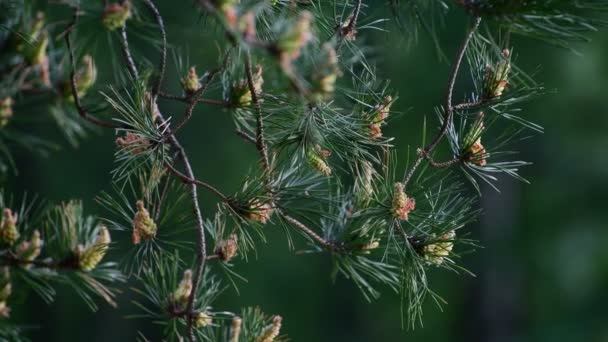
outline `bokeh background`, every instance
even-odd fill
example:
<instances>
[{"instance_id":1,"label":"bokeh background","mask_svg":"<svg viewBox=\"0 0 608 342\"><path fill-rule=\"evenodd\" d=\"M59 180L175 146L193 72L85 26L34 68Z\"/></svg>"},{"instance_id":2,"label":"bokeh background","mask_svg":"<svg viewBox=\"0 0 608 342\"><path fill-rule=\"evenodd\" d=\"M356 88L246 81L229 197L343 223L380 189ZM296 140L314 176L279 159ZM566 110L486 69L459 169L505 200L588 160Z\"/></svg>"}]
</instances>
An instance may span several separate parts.
<instances>
[{"instance_id":1,"label":"bokeh background","mask_svg":"<svg viewBox=\"0 0 608 342\"><path fill-rule=\"evenodd\" d=\"M536 72L536 80L555 91L524 105L523 116L545 127L546 132L520 144L521 158L534 163L521 171L531 185L506 178L500 180L501 193L485 188L480 205L485 209L480 221L469 228L485 248L464 257L463 262L477 277L430 271L430 284L448 303L441 311L430 302L425 309L424 326L411 331L401 329L398 296L386 290L377 302L367 303L352 283L339 277L335 284L330 281L330 260L324 255L298 256L289 251L282 229L267 227L269 242L260 246L259 257L237 267L250 283L240 285L241 295L229 289L215 305L219 308L236 311L242 306L259 305L268 313L278 313L284 316L284 331L295 341L575 341L608 342L608 128L608 33L601 31L588 35L592 42L572 44L578 53L523 38L513 40L521 68ZM372 58L379 76L390 78L400 98L393 107L404 114L387 129L387 135L395 136L400 155L419 141L423 117L434 120L433 108L441 103L450 64L439 59L431 41L424 34L411 46L407 36L389 22L385 27L391 33L365 32L359 38L376 48ZM108 132L93 133L76 149L67 146L44 159L17 149L18 176L8 179L8 191L34 193L54 202L81 197L89 214L105 213L92 199L99 192L110 189L114 137ZM118 310L102 305L98 313L93 313L70 291L60 289L56 302L48 306L32 294L13 313L16 320L40 325L29 333L35 341L134 341L139 328L154 340L161 340L156 327L144 321L124 319L137 309L131 304L132 292L125 287ZM252 148L234 135L229 112L202 104L180 136L198 176L228 192L235 190L245 173L256 161ZM206 29L188 1L179 2L158 1L172 44L188 52L190 61L202 70L214 66L217 59L216 41L222 37L217 30ZM456 11L449 16L438 37L448 56L453 56L464 32L466 18ZM372 7L365 13L371 18L390 17L382 1L370 2ZM101 70L112 69L108 49L94 52ZM156 61L156 51L143 41L134 39L134 48ZM36 128L40 134L62 140L53 124ZM181 116L182 106L161 102L161 111ZM213 198L202 196L202 206L205 218L212 216ZM167 88L178 89L178 75L171 68ZM456 92L461 95L467 84L464 76ZM107 82L109 72L100 75Z\"/></svg>"}]
</instances>

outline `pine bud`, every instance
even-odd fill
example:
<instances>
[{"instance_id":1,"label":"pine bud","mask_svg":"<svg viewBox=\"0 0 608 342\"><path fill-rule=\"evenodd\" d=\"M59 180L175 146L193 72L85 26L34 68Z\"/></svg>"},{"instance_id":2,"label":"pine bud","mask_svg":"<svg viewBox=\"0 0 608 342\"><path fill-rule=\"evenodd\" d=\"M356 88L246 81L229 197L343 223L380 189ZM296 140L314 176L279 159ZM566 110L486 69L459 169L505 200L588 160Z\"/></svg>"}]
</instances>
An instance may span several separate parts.
<instances>
[{"instance_id":1,"label":"pine bud","mask_svg":"<svg viewBox=\"0 0 608 342\"><path fill-rule=\"evenodd\" d=\"M307 153L307 160L310 166L322 174L329 177L332 173L331 167L327 164L326 160L331 154L331 152L326 150L322 150L319 145L316 145L314 149L310 149Z\"/></svg>"},{"instance_id":2,"label":"pine bud","mask_svg":"<svg viewBox=\"0 0 608 342\"><path fill-rule=\"evenodd\" d=\"M236 10L236 5L240 0L214 0L216 8L222 13L226 21L231 27L235 27L237 23L238 17L237 8Z\"/></svg>"},{"instance_id":3,"label":"pine bud","mask_svg":"<svg viewBox=\"0 0 608 342\"><path fill-rule=\"evenodd\" d=\"M85 248L79 247L78 255L79 265L82 270L86 271L90 271L94 269L104 257L108 249L108 247L111 242L111 237L108 229L105 225L100 225L98 231L97 236L94 242L90 244Z\"/></svg>"},{"instance_id":4,"label":"pine bud","mask_svg":"<svg viewBox=\"0 0 608 342\"><path fill-rule=\"evenodd\" d=\"M241 333L242 319L239 317L234 316L232 320L230 331L229 342L239 342L240 335Z\"/></svg>"},{"instance_id":5,"label":"pine bud","mask_svg":"<svg viewBox=\"0 0 608 342\"><path fill-rule=\"evenodd\" d=\"M370 120L369 127L369 136L373 139L378 138L383 136L381 128L385 123L385 120L388 118L393 101L393 96L387 95L380 104L376 105L373 109L369 116Z\"/></svg>"},{"instance_id":6,"label":"pine bud","mask_svg":"<svg viewBox=\"0 0 608 342\"><path fill-rule=\"evenodd\" d=\"M199 90L201 86L201 84L199 80L199 77L196 71L196 67L195 66L191 66L187 75L186 75L181 79L181 83L182 87L186 93L187 94L192 94Z\"/></svg>"},{"instance_id":7,"label":"pine bud","mask_svg":"<svg viewBox=\"0 0 608 342\"><path fill-rule=\"evenodd\" d=\"M444 234L439 237L439 241L428 245L424 246L424 256L426 260L434 264L438 265L442 264L445 257L449 256L449 255L453 249L454 239L456 235L454 229Z\"/></svg>"},{"instance_id":8,"label":"pine bud","mask_svg":"<svg viewBox=\"0 0 608 342\"><path fill-rule=\"evenodd\" d=\"M275 338L279 336L282 323L282 316L277 315L272 318L272 324L266 326L260 335L257 339L257 342L273 342Z\"/></svg>"},{"instance_id":9,"label":"pine bud","mask_svg":"<svg viewBox=\"0 0 608 342\"><path fill-rule=\"evenodd\" d=\"M146 151L150 146L150 141L147 139L136 133L131 132L127 132L123 137L118 137L115 141L116 145L121 148L125 150L129 153L134 155L142 153Z\"/></svg>"},{"instance_id":10,"label":"pine bud","mask_svg":"<svg viewBox=\"0 0 608 342\"><path fill-rule=\"evenodd\" d=\"M208 314L204 312L199 312L196 317L194 322L196 328L203 328L208 326L212 324L213 322L212 317Z\"/></svg>"},{"instance_id":11,"label":"pine bud","mask_svg":"<svg viewBox=\"0 0 608 342\"><path fill-rule=\"evenodd\" d=\"M239 23L239 30L245 41L255 38L257 33L256 30L256 17L254 11L249 11L240 18Z\"/></svg>"},{"instance_id":12,"label":"pine bud","mask_svg":"<svg viewBox=\"0 0 608 342\"><path fill-rule=\"evenodd\" d=\"M19 232L17 228L17 223L18 217L17 213L13 213L10 208L4 208L2 220L0 224L0 240L8 245L12 245L18 240L20 236Z\"/></svg>"},{"instance_id":13,"label":"pine bud","mask_svg":"<svg viewBox=\"0 0 608 342\"><path fill-rule=\"evenodd\" d=\"M369 204L374 192L373 184L374 174L375 171L371 162L367 161L363 161L360 165L360 169L358 173L358 176L355 181L355 192L356 202L357 206L362 207L367 207Z\"/></svg>"},{"instance_id":14,"label":"pine bud","mask_svg":"<svg viewBox=\"0 0 608 342\"><path fill-rule=\"evenodd\" d=\"M471 145L469 152L468 160L472 163L481 167L485 166L487 163L487 159L489 156L481 142L481 136Z\"/></svg>"},{"instance_id":15,"label":"pine bud","mask_svg":"<svg viewBox=\"0 0 608 342\"><path fill-rule=\"evenodd\" d=\"M248 210L247 217L251 220L259 222L265 225L272 215L273 211L272 205L269 202L263 203L258 199L253 199L250 203Z\"/></svg>"},{"instance_id":16,"label":"pine bud","mask_svg":"<svg viewBox=\"0 0 608 342\"><path fill-rule=\"evenodd\" d=\"M132 15L131 8L131 4L129 0L122 3L115 3L107 4L104 9L104 12L102 16L102 22L107 30L112 31L117 29L123 27L126 22Z\"/></svg>"},{"instance_id":17,"label":"pine bud","mask_svg":"<svg viewBox=\"0 0 608 342\"><path fill-rule=\"evenodd\" d=\"M47 55L46 51L48 46L49 40L48 33L44 32L39 34L36 40L32 44L28 50L26 54L26 59L30 65L41 65L47 63Z\"/></svg>"},{"instance_id":18,"label":"pine bud","mask_svg":"<svg viewBox=\"0 0 608 342\"><path fill-rule=\"evenodd\" d=\"M6 301L12 293L12 285L10 281L10 271L8 267L4 267L1 269L0 280L0 317L8 318L10 314L10 309Z\"/></svg>"},{"instance_id":19,"label":"pine bud","mask_svg":"<svg viewBox=\"0 0 608 342\"><path fill-rule=\"evenodd\" d=\"M39 231L35 229L30 240L31 241L23 241L17 246L16 251L17 257L21 260L28 262L30 262L34 260L41 254L41 250L44 244ZM30 266L29 264L25 267Z\"/></svg>"},{"instance_id":20,"label":"pine bud","mask_svg":"<svg viewBox=\"0 0 608 342\"><path fill-rule=\"evenodd\" d=\"M238 83L233 86L232 93L233 103L234 103L240 106L247 106L251 104L253 98L251 93L247 79L241 79ZM256 70L254 74L252 79L256 95L261 94L264 81L262 74L263 73L263 69L261 65L257 65Z\"/></svg>"},{"instance_id":21,"label":"pine bud","mask_svg":"<svg viewBox=\"0 0 608 342\"><path fill-rule=\"evenodd\" d=\"M335 50L330 43L325 43L323 46L324 61L313 75L313 79L316 95L321 99L329 95L335 91L335 84L340 72L338 65L338 59Z\"/></svg>"},{"instance_id":22,"label":"pine bud","mask_svg":"<svg viewBox=\"0 0 608 342\"><path fill-rule=\"evenodd\" d=\"M85 97L86 93L94 84L96 80L97 75L97 71L96 66L93 59L90 55L84 55L82 61L83 65L78 71L76 75L77 90L79 97Z\"/></svg>"},{"instance_id":23,"label":"pine bud","mask_svg":"<svg viewBox=\"0 0 608 342\"><path fill-rule=\"evenodd\" d=\"M0 317L7 318L9 318L10 314L10 309L7 304L6 301L0 301Z\"/></svg>"},{"instance_id":24,"label":"pine bud","mask_svg":"<svg viewBox=\"0 0 608 342\"><path fill-rule=\"evenodd\" d=\"M184 271L182 279L179 284L177 289L173 294L173 298L176 303L183 305L187 303L193 289L192 272L190 269Z\"/></svg>"},{"instance_id":25,"label":"pine bud","mask_svg":"<svg viewBox=\"0 0 608 342\"><path fill-rule=\"evenodd\" d=\"M306 44L312 40L313 36L311 32L311 24L313 17L311 13L307 11L300 12L300 14L298 19L295 24L288 29L279 39L277 43L278 50L280 51L281 64L288 65L300 56L301 50Z\"/></svg>"},{"instance_id":26,"label":"pine bud","mask_svg":"<svg viewBox=\"0 0 608 342\"><path fill-rule=\"evenodd\" d=\"M408 220L410 212L415 209L415 199L408 197L404 191L404 184L399 182L395 183L394 190L392 205L392 209L394 217L401 220Z\"/></svg>"},{"instance_id":27,"label":"pine bud","mask_svg":"<svg viewBox=\"0 0 608 342\"><path fill-rule=\"evenodd\" d=\"M0 301L6 301L8 298L12 293L12 285L10 281L10 271L8 266L6 266L1 269L0 276Z\"/></svg>"},{"instance_id":28,"label":"pine bud","mask_svg":"<svg viewBox=\"0 0 608 342\"><path fill-rule=\"evenodd\" d=\"M380 245L380 241L376 239L374 239L367 243L363 244L359 247L359 250L365 254L369 254L372 250L377 249Z\"/></svg>"},{"instance_id":29,"label":"pine bud","mask_svg":"<svg viewBox=\"0 0 608 342\"><path fill-rule=\"evenodd\" d=\"M510 58L511 52L507 49L502 50L502 60L496 64L496 68L490 65L486 66L485 85L485 98L492 98L501 96L503 93L505 88L509 81L509 75L511 68L511 63Z\"/></svg>"},{"instance_id":30,"label":"pine bud","mask_svg":"<svg viewBox=\"0 0 608 342\"><path fill-rule=\"evenodd\" d=\"M4 127L6 126L13 115L13 99L10 97L7 97L0 99L0 128Z\"/></svg>"},{"instance_id":31,"label":"pine bud","mask_svg":"<svg viewBox=\"0 0 608 342\"><path fill-rule=\"evenodd\" d=\"M157 232L157 225L151 217L148 211L144 206L144 202L140 200L136 202L137 210L133 219L133 231L132 238L133 244L139 244L141 241L141 239L147 240L155 237Z\"/></svg>"},{"instance_id":32,"label":"pine bud","mask_svg":"<svg viewBox=\"0 0 608 342\"><path fill-rule=\"evenodd\" d=\"M236 234L231 234L228 239L220 240L216 248L215 252L223 262L228 262L237 255L238 246L237 241L238 238ZM269 218L265 218L266 221ZM266 222L261 222L264 223Z\"/></svg>"}]
</instances>

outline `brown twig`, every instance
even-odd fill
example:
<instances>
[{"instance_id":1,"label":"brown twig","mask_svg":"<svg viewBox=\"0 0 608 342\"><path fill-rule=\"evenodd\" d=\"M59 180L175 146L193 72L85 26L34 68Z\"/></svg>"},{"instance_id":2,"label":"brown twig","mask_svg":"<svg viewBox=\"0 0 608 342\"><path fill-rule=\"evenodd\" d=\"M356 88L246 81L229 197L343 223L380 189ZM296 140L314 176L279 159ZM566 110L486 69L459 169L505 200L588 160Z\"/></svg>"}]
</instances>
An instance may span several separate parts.
<instances>
[{"instance_id":1,"label":"brown twig","mask_svg":"<svg viewBox=\"0 0 608 342\"><path fill-rule=\"evenodd\" d=\"M157 79L152 90L153 97L157 95L160 91L165 72L166 67L167 45L167 37L163 19L159 12L157 8L151 0L144 0L146 4L149 8L153 14L157 22L161 34L162 44L161 52L161 56L158 69L159 69L159 74Z\"/></svg>"},{"instance_id":2,"label":"brown twig","mask_svg":"<svg viewBox=\"0 0 608 342\"><path fill-rule=\"evenodd\" d=\"M430 160L432 154L435 149L447 132L452 122L454 111L455 110L452 104L452 100L455 84L461 64L468 46L473 37L475 32L479 26L481 21L481 17L476 17L472 26L462 43L457 53L456 58L451 68L449 76L447 89L444 106L446 114L439 132L429 144L418 152L418 156L413 165L406 174L403 182L406 187L416 170L424 159ZM448 162L450 166L456 162Z\"/></svg>"},{"instance_id":3,"label":"brown twig","mask_svg":"<svg viewBox=\"0 0 608 342\"><path fill-rule=\"evenodd\" d=\"M168 163L166 163L165 166L168 170L178 178L185 184L194 184L202 187L208 190L220 198L223 202L229 202L229 198L220 191L211 185L202 181L190 177L182 173L176 169Z\"/></svg>"},{"instance_id":4,"label":"brown twig","mask_svg":"<svg viewBox=\"0 0 608 342\"><path fill-rule=\"evenodd\" d=\"M76 71L75 73L76 63L74 55L74 50L72 45L71 36L73 29L75 26L78 18L79 6L75 6L72 20L68 24L65 31L65 39L69 55L71 68L70 72L71 90L75 105L80 116L84 119L98 126L109 128L121 128L118 124L100 119L95 116L90 114L83 106L77 90Z\"/></svg>"},{"instance_id":5,"label":"brown twig","mask_svg":"<svg viewBox=\"0 0 608 342\"><path fill-rule=\"evenodd\" d=\"M264 169L269 171L270 166L267 147L264 136L264 132L263 115L261 105L259 101L258 95L256 92L255 85L253 79L252 65L251 56L248 50L246 54L245 69L247 77L247 83L251 94L252 102L257 111L256 118L256 146L261 156Z\"/></svg>"},{"instance_id":6,"label":"brown twig","mask_svg":"<svg viewBox=\"0 0 608 342\"><path fill-rule=\"evenodd\" d=\"M344 247L336 245L336 244L326 240L313 231L313 230L303 223L295 218L289 215L280 209L277 209L278 213L288 222L304 233L318 243L323 247L328 250L335 252L344 252L346 251Z\"/></svg>"}]
</instances>

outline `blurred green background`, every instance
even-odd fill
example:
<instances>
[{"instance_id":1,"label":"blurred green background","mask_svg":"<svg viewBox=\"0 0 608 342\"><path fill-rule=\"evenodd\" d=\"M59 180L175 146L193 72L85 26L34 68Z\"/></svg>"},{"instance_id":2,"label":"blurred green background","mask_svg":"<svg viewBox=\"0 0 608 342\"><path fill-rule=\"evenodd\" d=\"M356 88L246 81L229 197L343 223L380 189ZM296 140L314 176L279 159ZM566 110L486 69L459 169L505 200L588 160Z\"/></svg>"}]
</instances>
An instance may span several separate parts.
<instances>
[{"instance_id":1,"label":"blurred green background","mask_svg":"<svg viewBox=\"0 0 608 342\"><path fill-rule=\"evenodd\" d=\"M425 309L424 327L409 331L400 329L399 297L386 289L379 302L367 303L352 283L343 279L331 284L329 258L323 255L297 256L289 251L282 229L267 226L269 243L260 245L258 258L247 263L239 262L238 269L250 282L240 286L240 295L229 289L216 304L216 308L237 311L243 306L260 305L265 312L284 316L283 331L296 341L608 341L608 152L608 36L605 31L589 35L593 42L572 45L580 54L518 37L514 42L520 68L530 71L538 70L535 78L553 92L524 105L523 116L545 127L546 132L519 145L523 159L535 163L521 171L532 183L526 184L507 178L500 179L501 194L484 188L481 206L485 209L479 223L469 228L485 248L464 257L463 264L478 276L472 277L431 270L429 280L433 289L448 301L442 312L430 302ZM408 48L408 38L391 23L387 24L388 33L362 33L359 39L375 47L371 60L376 64L379 77L390 78L399 98L393 109L406 114L393 122L385 134L395 136L400 155L404 157L408 146L418 145L423 118L434 120L433 108L442 102L450 64L440 61L427 35ZM16 150L20 174L8 181L8 191L35 193L53 202L81 197L89 214L105 213L93 200L94 196L110 188L114 146L112 132L92 133L76 150L67 146L45 159ZM102 304L99 313L92 313L70 290L61 289L55 303L47 305L31 294L14 310L13 315L17 321L34 322L40 326L29 333L35 341L134 341L139 328L152 338L157 328L147 322L123 318L138 311L131 303L133 293L125 287L117 311ZM180 137L191 158L197 176L230 193L235 190L256 157L253 148L234 135L230 113L217 108L201 105ZM216 66L217 55L216 42L222 38L219 32L203 25L188 1L178 2L158 1L173 46L189 52L190 61L202 70ZM454 10L438 36L448 56L452 56L465 31L466 17ZM155 62L156 51L134 37L134 49ZM366 13L370 18L391 17L379 0ZM110 69L108 49L99 49L95 55L101 71ZM183 106L161 101L162 111L176 117L182 116ZM206 219L213 215L214 199L203 194L202 207ZM166 88L178 90L178 77L171 61ZM61 140L53 124L40 128L41 134ZM458 98L468 89L466 71L457 90ZM101 78L108 82L108 72Z\"/></svg>"}]
</instances>

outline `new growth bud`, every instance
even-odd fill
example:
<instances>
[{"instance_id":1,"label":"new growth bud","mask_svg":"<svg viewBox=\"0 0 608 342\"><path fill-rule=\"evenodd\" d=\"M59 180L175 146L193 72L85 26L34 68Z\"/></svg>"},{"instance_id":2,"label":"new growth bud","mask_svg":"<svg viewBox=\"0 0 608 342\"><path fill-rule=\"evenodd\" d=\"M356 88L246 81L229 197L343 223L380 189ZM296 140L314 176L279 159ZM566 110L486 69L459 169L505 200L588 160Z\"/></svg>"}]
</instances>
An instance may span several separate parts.
<instances>
[{"instance_id":1,"label":"new growth bud","mask_svg":"<svg viewBox=\"0 0 608 342\"><path fill-rule=\"evenodd\" d=\"M454 230L452 230L440 236L438 242L432 243L425 246L423 251L425 259L430 262L437 265L443 264L444 258L448 257L453 249L454 239L456 235Z\"/></svg>"},{"instance_id":2,"label":"new growth bud","mask_svg":"<svg viewBox=\"0 0 608 342\"><path fill-rule=\"evenodd\" d=\"M79 267L85 271L91 271L98 265L105 255L111 242L111 237L108 228L100 224L97 235L94 241L84 248L80 244L78 247L78 253Z\"/></svg>"},{"instance_id":3,"label":"new growth bud","mask_svg":"<svg viewBox=\"0 0 608 342\"><path fill-rule=\"evenodd\" d=\"M280 55L281 62L283 66L287 66L300 56L302 48L312 40L313 36L311 32L311 25L313 17L311 13L307 11L300 12L300 14L295 24L282 34L277 43L277 45Z\"/></svg>"},{"instance_id":4,"label":"new growth bud","mask_svg":"<svg viewBox=\"0 0 608 342\"><path fill-rule=\"evenodd\" d=\"M505 48L502 52L502 59L497 64L495 68L491 65L487 65L484 83L484 94L486 98L494 98L502 95L509 80L509 75L511 68L511 51Z\"/></svg>"},{"instance_id":5,"label":"new growth bud","mask_svg":"<svg viewBox=\"0 0 608 342\"><path fill-rule=\"evenodd\" d=\"M277 315L272 318L272 323L266 327L264 329L261 333L257 339L257 342L274 342L275 338L279 336L282 323L282 316Z\"/></svg>"},{"instance_id":6,"label":"new growth bud","mask_svg":"<svg viewBox=\"0 0 608 342\"><path fill-rule=\"evenodd\" d=\"M382 137L382 132L381 127L385 124L385 120L388 118L393 101L393 96L387 95L380 104L376 105L369 116L370 123L369 124L369 136L374 139Z\"/></svg>"},{"instance_id":7,"label":"new growth bud","mask_svg":"<svg viewBox=\"0 0 608 342\"><path fill-rule=\"evenodd\" d=\"M323 46L323 61L313 74L313 83L315 95L321 100L334 92L336 80L340 74L340 70L338 66L338 60L336 52L332 45L326 42Z\"/></svg>"},{"instance_id":8,"label":"new growth bud","mask_svg":"<svg viewBox=\"0 0 608 342\"><path fill-rule=\"evenodd\" d=\"M232 92L232 99L233 103L239 106L249 106L252 102L253 97L252 96L247 79L241 79L237 84L233 85ZM257 65L255 72L252 79L256 95L262 94L262 88L264 81L262 74L263 73L263 69L261 65Z\"/></svg>"},{"instance_id":9,"label":"new growth bud","mask_svg":"<svg viewBox=\"0 0 608 342\"><path fill-rule=\"evenodd\" d=\"M0 317L8 318L10 314L10 308L8 307L7 300L12 293L12 285L10 281L10 272L8 267L3 267L0 271Z\"/></svg>"},{"instance_id":10,"label":"new growth bud","mask_svg":"<svg viewBox=\"0 0 608 342\"><path fill-rule=\"evenodd\" d=\"M175 303L181 306L185 305L187 303L190 296L193 288L192 271L189 269L184 271L182 279L179 284L178 287L173 294L173 299Z\"/></svg>"},{"instance_id":11,"label":"new growth bud","mask_svg":"<svg viewBox=\"0 0 608 342\"><path fill-rule=\"evenodd\" d=\"M273 210L272 206L269 202L263 203L258 199L253 199L250 203L248 210L247 217L251 220L259 222L263 224L267 223L271 216L272 216Z\"/></svg>"},{"instance_id":12,"label":"new growth bud","mask_svg":"<svg viewBox=\"0 0 608 342\"><path fill-rule=\"evenodd\" d=\"M307 156L307 160L310 166L317 171L322 174L329 177L332 173L331 167L327 164L326 159L331 155L331 151L321 149L320 145L316 145L315 148L308 149Z\"/></svg>"},{"instance_id":13,"label":"new growth bud","mask_svg":"<svg viewBox=\"0 0 608 342\"><path fill-rule=\"evenodd\" d=\"M194 324L196 328L203 328L208 326L212 324L213 322L212 318L208 313L204 312L199 312L196 316L195 321L194 319Z\"/></svg>"},{"instance_id":14,"label":"new growth bud","mask_svg":"<svg viewBox=\"0 0 608 342\"><path fill-rule=\"evenodd\" d=\"M150 145L150 141L147 139L136 133L131 132L127 132L123 137L118 137L115 141L116 145L129 153L134 155L142 153L146 151Z\"/></svg>"},{"instance_id":15,"label":"new growth bud","mask_svg":"<svg viewBox=\"0 0 608 342\"><path fill-rule=\"evenodd\" d=\"M241 333L242 319L239 317L234 316L232 320L231 325L230 331L229 342L239 342L240 335Z\"/></svg>"},{"instance_id":16,"label":"new growth bud","mask_svg":"<svg viewBox=\"0 0 608 342\"><path fill-rule=\"evenodd\" d=\"M470 131L465 138L464 143L465 143L465 147L468 146L468 150L466 151L464 156L466 161L482 167L487 164L487 159L489 155L484 147L481 142L481 136L485 128L483 123L484 113L480 112L477 120L472 126Z\"/></svg>"},{"instance_id":17,"label":"new growth bud","mask_svg":"<svg viewBox=\"0 0 608 342\"><path fill-rule=\"evenodd\" d=\"M4 127L6 126L13 115L13 99L10 97L7 97L0 99L0 128Z\"/></svg>"},{"instance_id":18,"label":"new growth bud","mask_svg":"<svg viewBox=\"0 0 608 342\"><path fill-rule=\"evenodd\" d=\"M219 241L215 250L215 252L223 262L228 262L232 259L237 255L238 247L237 240L238 238L236 234L231 234L227 239Z\"/></svg>"},{"instance_id":19,"label":"new growth bud","mask_svg":"<svg viewBox=\"0 0 608 342\"><path fill-rule=\"evenodd\" d=\"M410 212L415 209L415 199L408 197L404 191L404 184L399 182L395 183L392 204L392 211L395 218L402 220L408 220Z\"/></svg>"},{"instance_id":20,"label":"new growth bud","mask_svg":"<svg viewBox=\"0 0 608 342\"><path fill-rule=\"evenodd\" d=\"M144 202L140 200L136 202L137 210L133 219L133 227L132 240L133 244L140 244L142 239L147 240L151 239L155 237L157 232L157 225L151 217L149 212L144 206Z\"/></svg>"},{"instance_id":21,"label":"new growth bud","mask_svg":"<svg viewBox=\"0 0 608 342\"><path fill-rule=\"evenodd\" d=\"M191 66L187 74L181 79L181 83L182 87L186 93L187 94L189 95L195 93L196 91L200 89L201 85L198 74L197 74L195 66Z\"/></svg>"},{"instance_id":22,"label":"new growth bud","mask_svg":"<svg viewBox=\"0 0 608 342\"><path fill-rule=\"evenodd\" d=\"M132 15L131 8L131 4L129 0L122 3L111 3L106 5L102 17L102 22L107 30L112 31L117 29L123 27L126 22Z\"/></svg>"},{"instance_id":23,"label":"new growth bud","mask_svg":"<svg viewBox=\"0 0 608 342\"><path fill-rule=\"evenodd\" d=\"M371 240L371 241L360 246L359 249L363 254L369 254L372 250L377 249L380 245L380 241L376 239Z\"/></svg>"},{"instance_id":24,"label":"new growth bud","mask_svg":"<svg viewBox=\"0 0 608 342\"><path fill-rule=\"evenodd\" d=\"M25 267L28 268L32 265L27 265L27 262L31 262L37 258L41 254L41 250L45 242L41 238L41 233L37 230L33 231L31 239L28 241L23 241L16 247L16 252L18 259L26 262Z\"/></svg>"},{"instance_id":25,"label":"new growth bud","mask_svg":"<svg viewBox=\"0 0 608 342\"><path fill-rule=\"evenodd\" d=\"M237 23L238 17L237 8L236 10L236 5L240 0L212 0L216 7L223 15L226 21L231 27L235 27Z\"/></svg>"},{"instance_id":26,"label":"new growth bud","mask_svg":"<svg viewBox=\"0 0 608 342\"><path fill-rule=\"evenodd\" d=\"M2 220L0 224L0 240L4 243L12 246L19 238L20 234L17 228L18 217L17 213L13 213L10 208L4 208L3 213Z\"/></svg>"}]
</instances>

